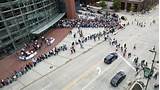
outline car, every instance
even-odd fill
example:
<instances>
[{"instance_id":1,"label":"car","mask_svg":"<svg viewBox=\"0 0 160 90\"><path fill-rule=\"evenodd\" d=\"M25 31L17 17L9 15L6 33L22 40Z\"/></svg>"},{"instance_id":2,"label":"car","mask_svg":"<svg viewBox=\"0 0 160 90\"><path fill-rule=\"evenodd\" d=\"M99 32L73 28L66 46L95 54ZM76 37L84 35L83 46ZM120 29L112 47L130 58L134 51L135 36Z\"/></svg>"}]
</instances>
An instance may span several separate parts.
<instances>
[{"instance_id":1,"label":"car","mask_svg":"<svg viewBox=\"0 0 160 90\"><path fill-rule=\"evenodd\" d=\"M110 84L114 87L116 87L125 79L126 75L123 71L120 71L111 79Z\"/></svg>"},{"instance_id":2,"label":"car","mask_svg":"<svg viewBox=\"0 0 160 90\"><path fill-rule=\"evenodd\" d=\"M118 54L116 53L111 53L104 58L104 63L109 64L110 64L115 60L118 58Z\"/></svg>"},{"instance_id":3,"label":"car","mask_svg":"<svg viewBox=\"0 0 160 90\"><path fill-rule=\"evenodd\" d=\"M103 14L103 11L102 10L98 10L97 13L99 14Z\"/></svg>"},{"instance_id":4,"label":"car","mask_svg":"<svg viewBox=\"0 0 160 90\"><path fill-rule=\"evenodd\" d=\"M121 15L121 19L126 21L127 20L126 17L122 16Z\"/></svg>"}]
</instances>

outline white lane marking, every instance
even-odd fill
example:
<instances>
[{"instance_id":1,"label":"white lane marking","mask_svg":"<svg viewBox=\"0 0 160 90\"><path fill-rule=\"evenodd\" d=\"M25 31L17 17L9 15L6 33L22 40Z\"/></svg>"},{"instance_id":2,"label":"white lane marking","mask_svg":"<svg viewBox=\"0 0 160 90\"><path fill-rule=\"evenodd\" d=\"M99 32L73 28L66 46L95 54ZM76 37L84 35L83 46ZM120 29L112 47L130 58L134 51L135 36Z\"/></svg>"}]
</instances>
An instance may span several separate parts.
<instances>
[{"instance_id":1,"label":"white lane marking","mask_svg":"<svg viewBox=\"0 0 160 90\"><path fill-rule=\"evenodd\" d=\"M115 64L110 64L115 67L114 68L110 67L105 69L101 74L96 76L95 78L90 81L87 85L82 88L82 90L84 90L97 79L101 76L100 75L102 75L103 74L108 70L112 68L113 69L118 68L116 67L117 65L118 66L120 64L121 64L122 60L121 62L118 62L118 65L117 63L116 66L115 65Z\"/></svg>"},{"instance_id":2,"label":"white lane marking","mask_svg":"<svg viewBox=\"0 0 160 90\"><path fill-rule=\"evenodd\" d=\"M98 70L98 75L100 75L102 70L101 69L100 67L95 68Z\"/></svg>"},{"instance_id":3,"label":"white lane marking","mask_svg":"<svg viewBox=\"0 0 160 90\"><path fill-rule=\"evenodd\" d=\"M106 69L101 73L100 74L100 75L98 75L93 79L84 87L81 89L84 90L92 83L101 75L105 72L109 69L111 68L108 68ZM118 54L123 60L124 61L134 70L136 71L134 67L125 59L122 55ZM119 62L118 66L120 64ZM98 67L97 66L97 68L98 68Z\"/></svg>"},{"instance_id":4,"label":"white lane marking","mask_svg":"<svg viewBox=\"0 0 160 90\"><path fill-rule=\"evenodd\" d=\"M123 60L123 61L127 63L125 64L127 64L135 71L137 70L134 68L135 67L131 65L122 55L118 54L118 56L120 56Z\"/></svg>"}]
</instances>

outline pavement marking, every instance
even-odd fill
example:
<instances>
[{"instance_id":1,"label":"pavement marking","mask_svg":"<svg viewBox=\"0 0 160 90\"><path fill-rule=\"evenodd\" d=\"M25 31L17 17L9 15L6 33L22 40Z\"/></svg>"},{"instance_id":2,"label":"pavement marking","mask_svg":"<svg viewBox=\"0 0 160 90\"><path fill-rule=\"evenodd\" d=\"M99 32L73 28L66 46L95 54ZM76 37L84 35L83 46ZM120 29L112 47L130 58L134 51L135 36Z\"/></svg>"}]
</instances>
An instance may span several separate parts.
<instances>
[{"instance_id":1,"label":"pavement marking","mask_svg":"<svg viewBox=\"0 0 160 90\"><path fill-rule=\"evenodd\" d=\"M98 70L98 75L100 75L102 70L100 69L102 68L98 67L95 69Z\"/></svg>"},{"instance_id":2,"label":"pavement marking","mask_svg":"<svg viewBox=\"0 0 160 90\"><path fill-rule=\"evenodd\" d=\"M135 71L137 70L125 59L122 55L118 54L123 60L125 63L126 61L126 65L127 64Z\"/></svg>"},{"instance_id":3,"label":"pavement marking","mask_svg":"<svg viewBox=\"0 0 160 90\"><path fill-rule=\"evenodd\" d=\"M116 62L115 64L112 64L110 65L114 66L114 68L112 67L107 68L99 75L98 75L93 79L85 86L81 89L84 90L97 79L101 76L100 75L103 75L106 71L110 69L115 69L116 67L115 66ZM117 66L123 62L121 61L122 62L119 61L117 65Z\"/></svg>"},{"instance_id":4,"label":"pavement marking","mask_svg":"<svg viewBox=\"0 0 160 90\"><path fill-rule=\"evenodd\" d=\"M104 61L97 61L99 62L95 62L97 63L93 65L83 73L77 78L73 80L62 89L63 90L70 90L71 87L83 78L89 74L87 73L89 73L95 69L97 65L98 65Z\"/></svg>"}]
</instances>

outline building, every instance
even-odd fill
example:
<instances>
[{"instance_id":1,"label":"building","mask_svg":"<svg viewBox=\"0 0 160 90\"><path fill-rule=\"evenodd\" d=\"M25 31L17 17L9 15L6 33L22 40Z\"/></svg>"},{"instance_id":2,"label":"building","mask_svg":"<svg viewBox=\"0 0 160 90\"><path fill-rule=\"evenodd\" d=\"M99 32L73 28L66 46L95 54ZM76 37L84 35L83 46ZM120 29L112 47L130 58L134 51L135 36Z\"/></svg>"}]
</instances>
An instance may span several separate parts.
<instances>
[{"instance_id":1,"label":"building","mask_svg":"<svg viewBox=\"0 0 160 90\"><path fill-rule=\"evenodd\" d=\"M147 10L151 7L159 3L159 1L157 0L121 0L121 8L122 10L131 11L138 11Z\"/></svg>"},{"instance_id":2,"label":"building","mask_svg":"<svg viewBox=\"0 0 160 90\"><path fill-rule=\"evenodd\" d=\"M97 2L101 0L80 0L80 3L86 5L96 5L96 1Z\"/></svg>"},{"instance_id":3,"label":"building","mask_svg":"<svg viewBox=\"0 0 160 90\"><path fill-rule=\"evenodd\" d=\"M23 47L24 43L29 42L30 42L32 38L36 35L38 35L49 29L49 28L54 26L55 23L59 20L66 14L68 15L65 15L69 18L74 18L76 17L75 6L75 1L73 0L0 0L0 57L4 55L1 54L9 54L14 52L14 51Z\"/></svg>"}]
</instances>

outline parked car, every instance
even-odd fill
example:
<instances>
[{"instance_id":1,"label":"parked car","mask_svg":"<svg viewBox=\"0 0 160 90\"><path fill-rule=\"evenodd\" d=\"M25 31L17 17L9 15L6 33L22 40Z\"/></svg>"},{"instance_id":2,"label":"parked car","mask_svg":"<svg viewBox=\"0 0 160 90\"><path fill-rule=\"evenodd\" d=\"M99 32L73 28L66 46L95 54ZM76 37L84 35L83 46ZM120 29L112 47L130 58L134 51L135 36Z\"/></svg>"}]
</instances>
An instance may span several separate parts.
<instances>
[{"instance_id":1,"label":"parked car","mask_svg":"<svg viewBox=\"0 0 160 90\"><path fill-rule=\"evenodd\" d=\"M110 64L115 60L118 58L118 54L116 53L110 53L109 55L104 58L104 63L109 64Z\"/></svg>"},{"instance_id":2,"label":"parked car","mask_svg":"<svg viewBox=\"0 0 160 90\"><path fill-rule=\"evenodd\" d=\"M110 84L115 87L116 87L124 80L126 76L124 72L122 71L121 71L117 73L111 80Z\"/></svg>"}]
</instances>

